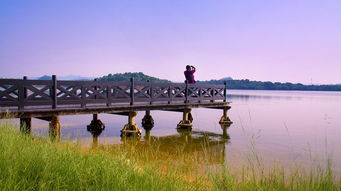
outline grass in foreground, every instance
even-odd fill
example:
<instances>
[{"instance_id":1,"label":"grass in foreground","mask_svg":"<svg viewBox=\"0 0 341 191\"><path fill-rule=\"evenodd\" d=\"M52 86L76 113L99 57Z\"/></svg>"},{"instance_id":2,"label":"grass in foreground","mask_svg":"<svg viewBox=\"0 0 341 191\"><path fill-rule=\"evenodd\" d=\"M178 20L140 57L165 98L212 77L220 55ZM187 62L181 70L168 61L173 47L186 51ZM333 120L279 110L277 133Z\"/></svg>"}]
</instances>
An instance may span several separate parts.
<instances>
[{"instance_id":1,"label":"grass in foreground","mask_svg":"<svg viewBox=\"0 0 341 191\"><path fill-rule=\"evenodd\" d=\"M209 174L201 174L197 176L189 175L182 170L186 163L180 163L180 168L176 167L176 161L172 160L174 155L165 160L165 156L159 158L155 153L144 153L131 147L122 147L114 149L83 150L71 144L50 142L47 138L41 138L24 135L16 131L9 125L0 125L0 190L232 190L252 191L256 190L303 191L320 191L336 190L341 191L341 181L335 179L329 162L325 168L317 167L307 173L297 169L289 173L279 166L273 167L270 172L264 172L261 163L257 160L254 165L251 164L240 170L240 173L233 173L227 169L222 171ZM192 161L201 156L193 156ZM182 159L180 151L177 155ZM184 160L188 160L188 156L186 156ZM157 162L161 158L161 163Z\"/></svg>"},{"instance_id":2,"label":"grass in foreground","mask_svg":"<svg viewBox=\"0 0 341 191\"><path fill-rule=\"evenodd\" d=\"M112 154L108 155L104 152L88 153L81 151L71 144L52 143L47 139L23 135L15 131L4 125L0 125L0 190L187 190L194 189L191 184L182 180L174 174L164 174L161 176L156 169L146 167L145 169L135 168L131 161L126 159L125 156Z\"/></svg>"}]
</instances>

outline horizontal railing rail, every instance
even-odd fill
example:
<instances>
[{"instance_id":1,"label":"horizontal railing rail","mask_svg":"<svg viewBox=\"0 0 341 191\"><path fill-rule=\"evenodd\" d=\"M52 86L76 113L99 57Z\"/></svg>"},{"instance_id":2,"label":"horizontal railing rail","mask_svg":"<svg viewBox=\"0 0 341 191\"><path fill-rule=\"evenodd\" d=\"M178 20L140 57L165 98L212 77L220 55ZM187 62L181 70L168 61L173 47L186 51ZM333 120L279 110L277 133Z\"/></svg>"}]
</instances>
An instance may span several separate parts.
<instances>
[{"instance_id":1,"label":"horizontal railing rail","mask_svg":"<svg viewBox=\"0 0 341 191\"><path fill-rule=\"evenodd\" d=\"M128 103L132 105L138 103L149 105L158 102L167 102L168 104L181 101L185 103L200 103L204 101L210 101L212 102L220 100L226 102L226 93L227 87L226 82L222 85L195 84L179 83L165 83L143 82L135 82L133 78L127 82L92 81L65 81L57 80L56 76L52 76L52 80L28 80L25 76L23 80L15 79L0 79L0 107L17 107L21 110L28 106L51 106L52 110L58 106L65 106L69 105L73 107L79 106L84 108L89 104L104 104L109 107L115 104L124 103Z\"/></svg>"}]
</instances>

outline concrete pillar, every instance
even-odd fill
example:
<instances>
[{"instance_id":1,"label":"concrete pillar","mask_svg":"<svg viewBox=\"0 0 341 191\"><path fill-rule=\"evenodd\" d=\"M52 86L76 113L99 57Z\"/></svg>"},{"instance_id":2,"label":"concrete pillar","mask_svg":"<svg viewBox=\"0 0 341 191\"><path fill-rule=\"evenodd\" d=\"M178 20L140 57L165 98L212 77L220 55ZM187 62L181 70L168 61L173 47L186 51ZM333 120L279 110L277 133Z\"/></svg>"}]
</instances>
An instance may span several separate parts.
<instances>
[{"instance_id":1,"label":"concrete pillar","mask_svg":"<svg viewBox=\"0 0 341 191\"><path fill-rule=\"evenodd\" d=\"M95 148L98 146L98 136L93 136L93 142L92 147Z\"/></svg>"},{"instance_id":2,"label":"concrete pillar","mask_svg":"<svg viewBox=\"0 0 341 191\"><path fill-rule=\"evenodd\" d=\"M140 136L142 133L142 131L138 126L135 121L135 118L137 114L138 113L134 111L130 111L128 115L128 124L125 125L121 131L121 137L132 136Z\"/></svg>"},{"instance_id":3,"label":"concrete pillar","mask_svg":"<svg viewBox=\"0 0 341 191\"><path fill-rule=\"evenodd\" d=\"M224 107L223 111L223 115L220 119L219 124L220 124L223 131L223 138L226 139L230 139L229 134L228 136L227 130L231 125L233 123L227 115L227 111L230 109L229 105L228 107Z\"/></svg>"},{"instance_id":4,"label":"concrete pillar","mask_svg":"<svg viewBox=\"0 0 341 191\"><path fill-rule=\"evenodd\" d=\"M151 130L145 130L145 134L144 138L146 141L150 141L151 140L150 131Z\"/></svg>"},{"instance_id":5,"label":"concrete pillar","mask_svg":"<svg viewBox=\"0 0 341 191\"><path fill-rule=\"evenodd\" d=\"M93 121L97 121L98 119L98 114L96 113L97 114L93 114Z\"/></svg>"},{"instance_id":6,"label":"concrete pillar","mask_svg":"<svg viewBox=\"0 0 341 191\"><path fill-rule=\"evenodd\" d=\"M49 135L51 139L51 140L55 140L59 141L60 139L60 125L59 116L52 116L49 124Z\"/></svg>"},{"instance_id":7,"label":"concrete pillar","mask_svg":"<svg viewBox=\"0 0 341 191\"><path fill-rule=\"evenodd\" d=\"M150 114L150 110L147 110L144 117L143 117L142 121L142 125L143 127L146 131L146 134L148 130L148 132L153 128L154 124L154 120Z\"/></svg>"},{"instance_id":8,"label":"concrete pillar","mask_svg":"<svg viewBox=\"0 0 341 191\"><path fill-rule=\"evenodd\" d=\"M30 134L31 130L31 118L20 118L20 131L24 133Z\"/></svg>"},{"instance_id":9,"label":"concrete pillar","mask_svg":"<svg viewBox=\"0 0 341 191\"><path fill-rule=\"evenodd\" d=\"M98 136L100 136L100 135L105 128L104 122L103 124L102 121L98 119L98 114L93 114L93 120L91 122L87 127L87 131L88 131L92 134L93 138L93 147L97 147L98 143Z\"/></svg>"},{"instance_id":10,"label":"concrete pillar","mask_svg":"<svg viewBox=\"0 0 341 191\"><path fill-rule=\"evenodd\" d=\"M227 115L227 111L231 108L229 107L224 107L223 110L223 115L220 119L219 124L224 125L229 125L233 123Z\"/></svg>"},{"instance_id":11,"label":"concrete pillar","mask_svg":"<svg viewBox=\"0 0 341 191\"><path fill-rule=\"evenodd\" d=\"M192 139L192 131L189 129L182 129L178 128L177 131L179 134L184 143L190 143Z\"/></svg>"},{"instance_id":12,"label":"concrete pillar","mask_svg":"<svg viewBox=\"0 0 341 191\"><path fill-rule=\"evenodd\" d=\"M131 133L130 135L121 135L121 141L123 144L124 145L129 147L127 148L136 148L139 143L140 145L141 141L141 136L137 136L136 132L135 134Z\"/></svg>"},{"instance_id":13,"label":"concrete pillar","mask_svg":"<svg viewBox=\"0 0 341 191\"><path fill-rule=\"evenodd\" d=\"M232 123L228 124L221 124L221 127L223 131L222 137L225 139L229 140L230 138L229 133L228 135L227 130Z\"/></svg>"},{"instance_id":14,"label":"concrete pillar","mask_svg":"<svg viewBox=\"0 0 341 191\"><path fill-rule=\"evenodd\" d=\"M191 113L191 109L184 109L183 112L183 119L178 123L177 128L180 129L192 129L192 123L193 119Z\"/></svg>"},{"instance_id":15,"label":"concrete pillar","mask_svg":"<svg viewBox=\"0 0 341 191\"><path fill-rule=\"evenodd\" d=\"M89 125L87 127L87 131L88 131L94 136L98 137L102 132L105 128L105 124L103 123L102 122L102 121L98 119L98 114L93 114L93 119Z\"/></svg>"}]
</instances>

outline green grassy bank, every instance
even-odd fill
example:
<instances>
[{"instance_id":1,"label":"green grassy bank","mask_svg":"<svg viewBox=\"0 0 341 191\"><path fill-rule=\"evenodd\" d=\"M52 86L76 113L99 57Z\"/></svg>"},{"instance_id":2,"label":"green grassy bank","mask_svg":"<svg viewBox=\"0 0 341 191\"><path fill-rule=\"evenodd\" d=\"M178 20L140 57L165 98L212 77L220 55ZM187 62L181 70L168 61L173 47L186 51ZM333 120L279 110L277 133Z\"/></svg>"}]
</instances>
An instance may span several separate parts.
<instances>
[{"instance_id":1,"label":"green grassy bank","mask_svg":"<svg viewBox=\"0 0 341 191\"><path fill-rule=\"evenodd\" d=\"M136 168L132 161L126 159L122 154L108 154L104 151L100 152L83 151L76 147L69 144L51 143L48 139L35 137L24 135L15 131L4 125L0 125L0 190L100 190L188 190L192 189L192 185L184 181L172 174L164 174L161 176L156 169L146 167L145 169Z\"/></svg>"},{"instance_id":2,"label":"green grassy bank","mask_svg":"<svg viewBox=\"0 0 341 191\"><path fill-rule=\"evenodd\" d=\"M183 166L170 159L175 156L170 154L169 160L165 160L166 157L159 158L151 153L146 153L142 150L134 150L130 147L122 147L115 149L83 149L71 144L51 142L46 138L40 138L21 134L9 125L0 124L0 190L124 190L248 190L252 191L256 190L305 191L319 190L323 191L334 190L341 190L341 180L336 180L329 164L325 168L317 167L307 173L297 170L288 174L282 167L275 167L268 172L256 170L261 164L249 165L239 171L241 173L233 173L227 169L222 172L196 175L185 173ZM179 157L185 160L196 160L196 155L191 159L183 157L180 152Z\"/></svg>"}]
</instances>

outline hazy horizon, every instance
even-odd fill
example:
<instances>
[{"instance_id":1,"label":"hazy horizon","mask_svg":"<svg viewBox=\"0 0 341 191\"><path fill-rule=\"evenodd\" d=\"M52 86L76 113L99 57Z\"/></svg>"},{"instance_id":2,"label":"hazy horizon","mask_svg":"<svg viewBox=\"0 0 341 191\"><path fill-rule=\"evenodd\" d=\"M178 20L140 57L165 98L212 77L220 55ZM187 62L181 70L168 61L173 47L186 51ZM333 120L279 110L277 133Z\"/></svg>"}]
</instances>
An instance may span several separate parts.
<instances>
[{"instance_id":1,"label":"hazy horizon","mask_svg":"<svg viewBox=\"0 0 341 191\"><path fill-rule=\"evenodd\" d=\"M336 0L316 1L303 0L298 2L293 0L283 1L218 1L149 1L145 0L137 1L62 1L26 1L0 1L0 76L6 78L28 76L36 77L55 74L59 76L75 75L89 77L98 77L111 73L140 72L152 76L173 81L183 81L183 72L187 64L196 66L198 70L195 76L197 80L219 79L230 76L234 79L247 79L259 81L286 82L309 84L340 84L341 58L341 2Z\"/></svg>"}]
</instances>

